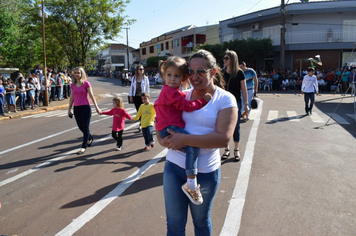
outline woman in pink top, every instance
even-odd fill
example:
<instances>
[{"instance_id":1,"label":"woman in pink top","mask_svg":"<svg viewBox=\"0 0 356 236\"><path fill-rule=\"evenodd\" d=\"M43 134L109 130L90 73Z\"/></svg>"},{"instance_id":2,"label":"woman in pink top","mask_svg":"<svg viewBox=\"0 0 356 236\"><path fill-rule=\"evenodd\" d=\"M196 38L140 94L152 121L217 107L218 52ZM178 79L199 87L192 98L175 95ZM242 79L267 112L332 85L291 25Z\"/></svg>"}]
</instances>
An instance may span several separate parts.
<instances>
[{"instance_id":1,"label":"woman in pink top","mask_svg":"<svg viewBox=\"0 0 356 236\"><path fill-rule=\"evenodd\" d=\"M73 115L71 111L72 106L74 105L74 116L77 124L80 130L83 134L83 140L82 145L80 151L76 154L80 155L85 152L87 147L90 147L93 141L93 137L90 133L89 127L90 123L91 115L92 114L88 96L89 95L95 107L98 114L101 114L101 111L98 106L93 93L91 85L87 79L85 71L82 67L76 67L74 71L73 83L71 85L71 94L69 102L68 115L71 119Z\"/></svg>"},{"instance_id":2,"label":"woman in pink top","mask_svg":"<svg viewBox=\"0 0 356 236\"><path fill-rule=\"evenodd\" d=\"M113 100L113 108L109 111L105 111L100 113L106 115L112 115L113 117L112 136L117 142L116 149L114 149L118 151L122 150L123 140L122 136L125 124L125 118L132 120L132 118L123 107L123 102L122 98L116 96Z\"/></svg>"}]
</instances>

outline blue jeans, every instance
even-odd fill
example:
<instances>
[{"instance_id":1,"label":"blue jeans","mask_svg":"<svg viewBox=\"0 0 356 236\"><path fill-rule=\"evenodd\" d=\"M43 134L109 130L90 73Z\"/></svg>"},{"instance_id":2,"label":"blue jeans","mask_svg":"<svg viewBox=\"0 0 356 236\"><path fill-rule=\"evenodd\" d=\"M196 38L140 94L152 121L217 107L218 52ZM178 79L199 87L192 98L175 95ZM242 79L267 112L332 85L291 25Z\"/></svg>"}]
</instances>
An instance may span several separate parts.
<instances>
[{"instance_id":1,"label":"blue jeans","mask_svg":"<svg viewBox=\"0 0 356 236\"><path fill-rule=\"evenodd\" d=\"M163 184L165 201L167 228L167 236L185 236L185 227L187 222L188 206L189 205L194 226L195 236L208 236L212 235L212 226L210 214L214 197L220 183L220 168L210 173L198 173L197 178L198 181L201 185L201 191L204 202L200 205L194 205L187 197L181 189L181 187L186 181L187 176L184 169L166 160L163 176Z\"/></svg>"},{"instance_id":2,"label":"blue jeans","mask_svg":"<svg viewBox=\"0 0 356 236\"><path fill-rule=\"evenodd\" d=\"M20 93L19 95L20 105L20 109L25 109L26 107L25 108L26 102L26 93Z\"/></svg>"},{"instance_id":3,"label":"blue jeans","mask_svg":"<svg viewBox=\"0 0 356 236\"><path fill-rule=\"evenodd\" d=\"M57 94L59 100L62 100L63 98L63 87L57 87L58 92L58 96Z\"/></svg>"},{"instance_id":4,"label":"blue jeans","mask_svg":"<svg viewBox=\"0 0 356 236\"><path fill-rule=\"evenodd\" d=\"M0 96L0 111L3 116L4 114L4 97Z\"/></svg>"},{"instance_id":5,"label":"blue jeans","mask_svg":"<svg viewBox=\"0 0 356 236\"><path fill-rule=\"evenodd\" d=\"M315 98L315 96L314 92L309 92L311 93L304 93L305 109L306 113L311 112L309 111L313 111L312 110ZM310 106L309 103L309 99L310 101Z\"/></svg>"},{"instance_id":6,"label":"blue jeans","mask_svg":"<svg viewBox=\"0 0 356 236\"><path fill-rule=\"evenodd\" d=\"M198 174L197 167L197 163L199 152L199 148L188 146L185 147L181 149L186 153L186 161L185 163L186 175L196 175ZM159 132L160 136L163 138L169 135L170 135L167 131L167 129L169 129L175 132L180 133L189 134L187 131L180 127L174 126L168 126L161 130Z\"/></svg>"},{"instance_id":7,"label":"blue jeans","mask_svg":"<svg viewBox=\"0 0 356 236\"><path fill-rule=\"evenodd\" d=\"M151 142L154 142L153 133L152 134L153 126L147 126L146 128L142 128L142 132L144 139L146 147L147 146L149 146Z\"/></svg>"},{"instance_id":8,"label":"blue jeans","mask_svg":"<svg viewBox=\"0 0 356 236\"><path fill-rule=\"evenodd\" d=\"M253 88L251 89L247 89L248 100L249 106L248 104L249 108L248 114L250 114L251 110L251 102L253 98L254 93L254 89ZM241 104L244 104L245 102L241 93ZM242 108L241 106L242 111L241 109L241 114L245 111L243 106Z\"/></svg>"},{"instance_id":9,"label":"blue jeans","mask_svg":"<svg viewBox=\"0 0 356 236\"><path fill-rule=\"evenodd\" d=\"M51 87L51 100L54 101L55 100L56 88L57 87Z\"/></svg>"},{"instance_id":10,"label":"blue jeans","mask_svg":"<svg viewBox=\"0 0 356 236\"><path fill-rule=\"evenodd\" d=\"M78 127L83 134L83 137L82 148L86 148L88 143L89 139L92 139L89 128L91 116L92 113L90 105L84 105L82 106L74 106L74 116Z\"/></svg>"},{"instance_id":11,"label":"blue jeans","mask_svg":"<svg viewBox=\"0 0 356 236\"><path fill-rule=\"evenodd\" d=\"M233 135L233 141L235 142L239 142L240 140L240 130L241 114L242 114L241 109L242 106L241 101L237 101L238 109L238 121L237 121Z\"/></svg>"}]
</instances>

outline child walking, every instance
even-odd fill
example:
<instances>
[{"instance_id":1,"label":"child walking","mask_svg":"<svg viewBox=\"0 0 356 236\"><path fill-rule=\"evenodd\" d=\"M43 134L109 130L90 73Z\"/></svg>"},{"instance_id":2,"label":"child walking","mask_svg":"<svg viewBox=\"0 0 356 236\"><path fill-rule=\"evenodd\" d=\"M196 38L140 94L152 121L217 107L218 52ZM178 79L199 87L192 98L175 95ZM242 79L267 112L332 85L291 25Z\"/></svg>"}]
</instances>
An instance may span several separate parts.
<instances>
[{"instance_id":1,"label":"child walking","mask_svg":"<svg viewBox=\"0 0 356 236\"><path fill-rule=\"evenodd\" d=\"M118 151L122 150L123 143L123 139L122 137L124 129L125 123L125 118L132 120L132 118L123 107L123 101L121 97L115 97L113 100L113 108L109 111L105 111L100 113L100 115L112 115L113 117L112 136L116 141L117 142L115 150Z\"/></svg>"},{"instance_id":2,"label":"child walking","mask_svg":"<svg viewBox=\"0 0 356 236\"><path fill-rule=\"evenodd\" d=\"M161 137L163 138L169 135L168 129L180 133L189 133L184 130L185 124L184 120L182 118L182 111L190 112L200 109L210 101L212 97L209 93L205 94L204 98L198 99L200 100L189 101L185 99L185 95L179 89L181 86L185 88L188 81L188 66L185 59L173 56L164 61L159 61L159 73L165 84L162 89L158 98L155 102L154 106L157 113L156 120L156 129ZM197 184L197 160L199 153L199 148L187 146L182 149L186 154L185 168L187 177L187 181L181 188L193 204L199 205L203 203L203 199L200 190L200 185ZM201 73L198 69L197 74Z\"/></svg>"},{"instance_id":3,"label":"child walking","mask_svg":"<svg viewBox=\"0 0 356 236\"><path fill-rule=\"evenodd\" d=\"M145 144L144 150L149 151L150 147L154 148L155 144L152 131L153 131L153 125L156 112L152 103L150 103L150 97L149 93L145 92L141 94L141 97L143 104L141 104L138 111L136 115L131 122L132 123L136 122L141 116L141 121L142 133L144 138Z\"/></svg>"}]
</instances>

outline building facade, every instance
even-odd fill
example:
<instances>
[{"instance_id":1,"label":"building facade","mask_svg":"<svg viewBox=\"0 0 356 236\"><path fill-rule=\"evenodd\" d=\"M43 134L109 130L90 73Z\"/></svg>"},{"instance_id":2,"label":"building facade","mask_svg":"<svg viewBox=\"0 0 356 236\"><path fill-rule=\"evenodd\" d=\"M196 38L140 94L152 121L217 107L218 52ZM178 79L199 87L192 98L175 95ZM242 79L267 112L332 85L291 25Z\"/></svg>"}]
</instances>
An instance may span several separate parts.
<instances>
[{"instance_id":1,"label":"building facade","mask_svg":"<svg viewBox=\"0 0 356 236\"><path fill-rule=\"evenodd\" d=\"M341 0L339 1L328 1L286 4L284 10L286 11L281 11L281 7L272 8L225 20L220 22L220 43L236 39L246 39L250 37L257 38L271 38L273 42L273 53L260 58L256 62L256 67L269 69L280 67L281 43L281 29L283 29L282 18L284 15L285 23L285 68L305 68L311 65L308 59L316 55L320 55L323 64L320 69L336 68L341 67L347 63L356 62L356 57L353 51L356 39L356 0Z\"/></svg>"},{"instance_id":2,"label":"building facade","mask_svg":"<svg viewBox=\"0 0 356 236\"><path fill-rule=\"evenodd\" d=\"M129 53L127 53L127 45L123 44L109 44L104 50L100 50L98 54L98 69L103 70L120 71L124 69L132 68L133 66L134 61L133 56L133 52L131 52L135 49L131 47L129 47Z\"/></svg>"}]
</instances>

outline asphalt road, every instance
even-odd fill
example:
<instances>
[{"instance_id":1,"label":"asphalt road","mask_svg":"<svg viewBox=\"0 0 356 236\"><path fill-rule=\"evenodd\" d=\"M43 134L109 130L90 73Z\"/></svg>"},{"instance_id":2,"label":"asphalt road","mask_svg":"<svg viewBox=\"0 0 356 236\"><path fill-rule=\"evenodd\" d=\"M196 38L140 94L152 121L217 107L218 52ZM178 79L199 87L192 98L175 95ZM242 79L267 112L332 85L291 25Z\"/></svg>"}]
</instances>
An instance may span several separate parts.
<instances>
[{"instance_id":1,"label":"asphalt road","mask_svg":"<svg viewBox=\"0 0 356 236\"><path fill-rule=\"evenodd\" d=\"M94 138L94 144L81 157L74 154L80 149L81 135L73 119L68 119L66 108L39 114L0 121L1 140L0 145L0 235L131 235L166 235L166 225L162 184L162 174L166 150L158 144L149 151L143 151L144 144L142 134L137 133L137 124L126 123L123 151L114 151L115 143L111 137L112 118L108 116L93 115L90 128ZM259 93L259 108L251 113L250 120L242 124L241 161L235 164L231 158L222 163L221 183L212 208L213 235L356 235L356 215L355 148L356 128L353 113L353 97L325 94L317 97L313 116L304 116L303 97L290 93L286 94ZM122 96L125 102L130 87L120 87L120 82L114 79L89 77L101 110L110 110L112 96ZM152 102L157 98L160 90L159 86L151 88ZM125 108L132 116L136 113L133 105L125 103ZM190 217L187 226L187 235L194 235Z\"/></svg>"}]
</instances>

